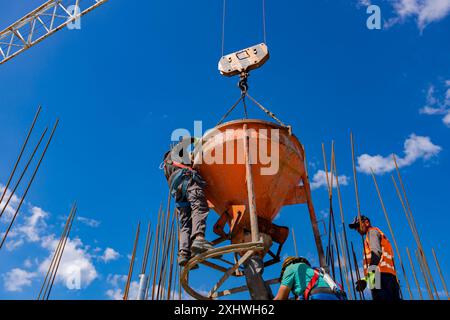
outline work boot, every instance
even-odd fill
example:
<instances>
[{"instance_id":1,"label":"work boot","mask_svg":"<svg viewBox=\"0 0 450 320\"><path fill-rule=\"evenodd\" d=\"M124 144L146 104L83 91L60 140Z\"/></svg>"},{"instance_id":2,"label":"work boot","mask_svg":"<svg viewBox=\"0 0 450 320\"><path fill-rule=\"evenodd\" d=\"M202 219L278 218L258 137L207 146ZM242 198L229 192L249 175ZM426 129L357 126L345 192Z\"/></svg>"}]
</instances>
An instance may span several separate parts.
<instances>
[{"instance_id":1,"label":"work boot","mask_svg":"<svg viewBox=\"0 0 450 320\"><path fill-rule=\"evenodd\" d=\"M177 261L180 266L183 267L186 265L189 260L189 257L185 255L178 255Z\"/></svg>"},{"instance_id":2,"label":"work boot","mask_svg":"<svg viewBox=\"0 0 450 320\"><path fill-rule=\"evenodd\" d=\"M209 250L213 250L214 248L211 243L204 239L195 239L192 244L191 247L191 251L195 254L201 254Z\"/></svg>"},{"instance_id":3,"label":"work boot","mask_svg":"<svg viewBox=\"0 0 450 320\"><path fill-rule=\"evenodd\" d=\"M215 249L213 245L211 243L204 239L195 239L192 244L191 247L191 249L195 256L196 255L201 254L207 252L207 251ZM218 259L222 258L222 255L214 257L214 259Z\"/></svg>"},{"instance_id":4,"label":"work boot","mask_svg":"<svg viewBox=\"0 0 450 320\"><path fill-rule=\"evenodd\" d=\"M180 266L183 267L187 264L190 259L190 255L183 252L181 253L179 253L178 256L177 261ZM199 268L197 264L189 270L194 270Z\"/></svg>"}]
</instances>

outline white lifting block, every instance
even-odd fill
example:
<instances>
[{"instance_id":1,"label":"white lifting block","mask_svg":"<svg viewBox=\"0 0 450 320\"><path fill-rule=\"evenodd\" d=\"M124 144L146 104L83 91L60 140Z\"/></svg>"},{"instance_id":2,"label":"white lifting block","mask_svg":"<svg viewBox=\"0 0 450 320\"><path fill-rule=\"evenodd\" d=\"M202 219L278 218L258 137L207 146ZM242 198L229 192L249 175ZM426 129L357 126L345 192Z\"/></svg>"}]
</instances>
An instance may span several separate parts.
<instances>
[{"instance_id":1,"label":"white lifting block","mask_svg":"<svg viewBox=\"0 0 450 320\"><path fill-rule=\"evenodd\" d=\"M232 53L222 57L219 62L218 68L222 75L230 77L239 74L243 72L247 72L258 68L262 66L270 57L267 45L264 43L259 44L240 51Z\"/></svg>"}]
</instances>

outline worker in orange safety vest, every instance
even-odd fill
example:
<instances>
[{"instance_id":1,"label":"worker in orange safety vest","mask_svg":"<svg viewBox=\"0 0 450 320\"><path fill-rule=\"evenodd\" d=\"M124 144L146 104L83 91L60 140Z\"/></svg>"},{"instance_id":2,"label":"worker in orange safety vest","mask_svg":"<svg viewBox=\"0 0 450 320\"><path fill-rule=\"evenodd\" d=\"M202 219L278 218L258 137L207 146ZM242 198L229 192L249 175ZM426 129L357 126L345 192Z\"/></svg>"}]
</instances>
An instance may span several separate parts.
<instances>
[{"instance_id":1,"label":"worker in orange safety vest","mask_svg":"<svg viewBox=\"0 0 450 320\"><path fill-rule=\"evenodd\" d=\"M362 293L368 284L373 300L401 300L400 289L396 272L394 260L394 253L391 244L384 233L378 228L371 225L370 219L365 216L357 216L349 226L365 237L364 242L364 254L363 258L364 274L364 278L356 282L356 289Z\"/></svg>"}]
</instances>

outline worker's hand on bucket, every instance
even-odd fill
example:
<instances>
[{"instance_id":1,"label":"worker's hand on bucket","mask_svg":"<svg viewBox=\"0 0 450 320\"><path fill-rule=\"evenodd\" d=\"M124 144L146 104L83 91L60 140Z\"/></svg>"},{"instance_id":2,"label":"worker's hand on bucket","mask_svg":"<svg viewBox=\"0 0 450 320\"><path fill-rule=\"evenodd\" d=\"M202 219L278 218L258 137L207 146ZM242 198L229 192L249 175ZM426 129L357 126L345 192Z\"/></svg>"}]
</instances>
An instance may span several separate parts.
<instances>
[{"instance_id":1,"label":"worker's hand on bucket","mask_svg":"<svg viewBox=\"0 0 450 320\"><path fill-rule=\"evenodd\" d=\"M367 286L367 283L365 279L361 279L356 282L356 290L359 292L363 292Z\"/></svg>"}]
</instances>

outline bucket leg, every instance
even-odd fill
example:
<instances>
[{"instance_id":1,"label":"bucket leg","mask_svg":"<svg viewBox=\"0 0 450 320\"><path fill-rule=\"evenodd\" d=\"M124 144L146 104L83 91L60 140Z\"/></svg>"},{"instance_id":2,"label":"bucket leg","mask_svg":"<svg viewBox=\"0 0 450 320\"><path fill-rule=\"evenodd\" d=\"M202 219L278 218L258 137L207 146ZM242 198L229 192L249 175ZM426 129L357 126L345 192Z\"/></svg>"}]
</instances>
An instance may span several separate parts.
<instances>
[{"instance_id":1,"label":"bucket leg","mask_svg":"<svg viewBox=\"0 0 450 320\"><path fill-rule=\"evenodd\" d=\"M253 255L244 264L244 273L246 280L247 287L250 293L251 300L273 300L273 295L270 286L266 284L263 278L264 267L264 263L262 258L257 255Z\"/></svg>"},{"instance_id":2,"label":"bucket leg","mask_svg":"<svg viewBox=\"0 0 450 320\"><path fill-rule=\"evenodd\" d=\"M247 129L247 124L244 124L243 128L244 132L244 149L245 155L246 177L247 187L249 207L250 221L252 238L252 242L256 242L260 240L258 222L256 210L256 203L254 193L253 177L251 169L252 169L250 156L249 143L250 138Z\"/></svg>"}]
</instances>

